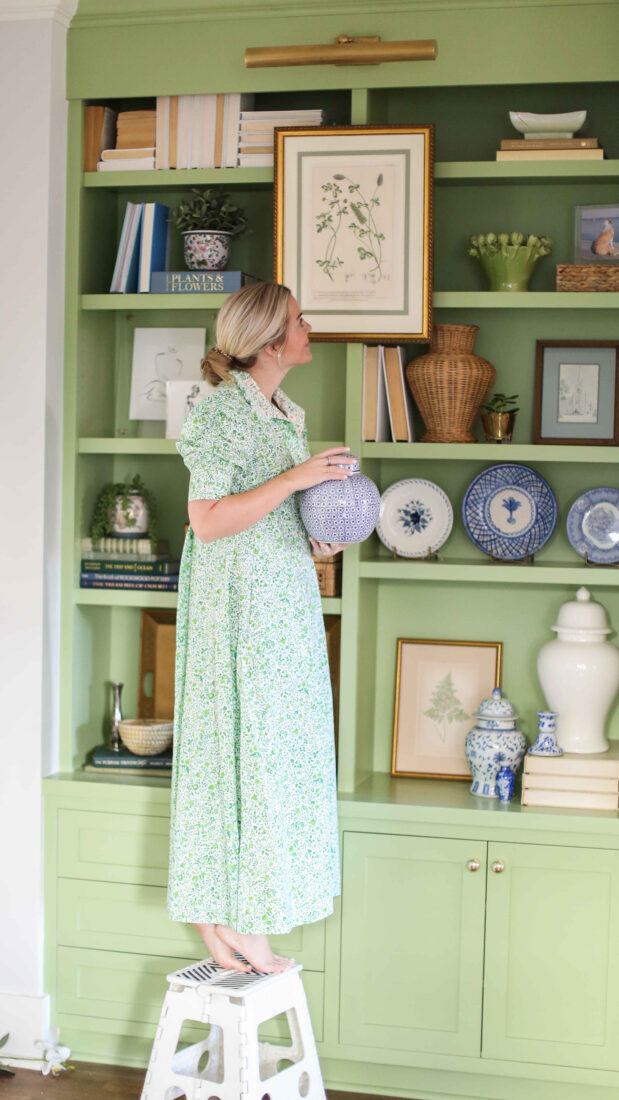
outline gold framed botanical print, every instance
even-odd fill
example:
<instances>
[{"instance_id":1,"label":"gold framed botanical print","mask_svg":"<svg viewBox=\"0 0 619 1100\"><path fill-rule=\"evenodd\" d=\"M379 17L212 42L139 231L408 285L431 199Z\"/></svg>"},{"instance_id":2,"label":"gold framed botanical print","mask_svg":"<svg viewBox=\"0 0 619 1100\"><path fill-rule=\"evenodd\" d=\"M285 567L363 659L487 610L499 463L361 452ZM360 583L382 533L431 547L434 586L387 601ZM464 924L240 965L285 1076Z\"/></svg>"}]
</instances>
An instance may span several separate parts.
<instances>
[{"instance_id":1,"label":"gold framed botanical print","mask_svg":"<svg viewBox=\"0 0 619 1100\"><path fill-rule=\"evenodd\" d=\"M397 664L392 766L392 775L456 779L470 779L470 773L464 751L464 738L474 723L473 717L482 699L491 695L493 689L501 684L502 642L423 640L400 638L397 643Z\"/></svg>"},{"instance_id":2,"label":"gold framed botanical print","mask_svg":"<svg viewBox=\"0 0 619 1100\"><path fill-rule=\"evenodd\" d=\"M356 125L325 127L280 127L275 130L275 280L290 287L311 327L313 339L367 342L429 342L432 323L432 284L434 125L419 125Z\"/></svg>"}]
</instances>

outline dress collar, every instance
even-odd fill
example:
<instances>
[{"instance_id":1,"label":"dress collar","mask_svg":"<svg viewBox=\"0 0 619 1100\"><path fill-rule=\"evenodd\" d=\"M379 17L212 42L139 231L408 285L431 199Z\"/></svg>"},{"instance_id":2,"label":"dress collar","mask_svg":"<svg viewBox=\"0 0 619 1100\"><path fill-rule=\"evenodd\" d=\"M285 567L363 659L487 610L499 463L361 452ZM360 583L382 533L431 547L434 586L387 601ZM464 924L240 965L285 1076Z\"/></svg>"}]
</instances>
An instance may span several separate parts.
<instances>
[{"instance_id":1,"label":"dress collar","mask_svg":"<svg viewBox=\"0 0 619 1100\"><path fill-rule=\"evenodd\" d=\"M265 395L249 372L245 370L232 369L230 373L248 402L259 416L264 419L278 419L291 422L297 432L302 433L305 426L305 414L303 409L295 403L278 387L274 392L273 397L281 408L277 408Z\"/></svg>"}]
</instances>

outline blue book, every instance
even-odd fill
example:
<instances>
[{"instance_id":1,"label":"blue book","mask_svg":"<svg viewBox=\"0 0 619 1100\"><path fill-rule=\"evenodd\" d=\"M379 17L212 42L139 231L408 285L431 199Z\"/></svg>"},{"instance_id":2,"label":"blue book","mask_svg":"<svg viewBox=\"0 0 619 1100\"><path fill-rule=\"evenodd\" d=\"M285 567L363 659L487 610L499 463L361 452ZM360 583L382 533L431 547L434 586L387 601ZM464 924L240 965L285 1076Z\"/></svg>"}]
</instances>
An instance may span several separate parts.
<instances>
[{"instance_id":1,"label":"blue book","mask_svg":"<svg viewBox=\"0 0 619 1100\"><path fill-rule=\"evenodd\" d=\"M110 289L110 293L135 293L137 289L139 256L140 252L142 212L144 203L127 203L118 251Z\"/></svg>"},{"instance_id":2,"label":"blue book","mask_svg":"<svg viewBox=\"0 0 619 1100\"><path fill-rule=\"evenodd\" d=\"M166 270L169 266L170 231L170 211L168 207L157 202L144 204L142 223L139 265L138 292L150 292L151 274L154 270Z\"/></svg>"},{"instance_id":3,"label":"blue book","mask_svg":"<svg viewBox=\"0 0 619 1100\"><path fill-rule=\"evenodd\" d=\"M239 289L242 285L255 281L251 276L246 275L240 271L217 271L209 270L175 271L153 270L151 278L150 289L152 293L229 293Z\"/></svg>"},{"instance_id":4,"label":"blue book","mask_svg":"<svg viewBox=\"0 0 619 1100\"><path fill-rule=\"evenodd\" d=\"M147 576L115 574L96 574L80 571L80 588L86 588L147 590L156 591L178 591L178 574Z\"/></svg>"}]
</instances>

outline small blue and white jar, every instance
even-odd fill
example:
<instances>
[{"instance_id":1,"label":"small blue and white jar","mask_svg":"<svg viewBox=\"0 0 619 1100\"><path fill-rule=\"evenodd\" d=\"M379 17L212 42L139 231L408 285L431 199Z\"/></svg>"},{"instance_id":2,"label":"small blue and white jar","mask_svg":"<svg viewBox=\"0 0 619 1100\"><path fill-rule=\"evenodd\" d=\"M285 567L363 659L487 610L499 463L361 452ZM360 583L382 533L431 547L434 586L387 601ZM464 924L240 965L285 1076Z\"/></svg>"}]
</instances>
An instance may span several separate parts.
<instances>
[{"instance_id":1,"label":"small blue and white jar","mask_svg":"<svg viewBox=\"0 0 619 1100\"><path fill-rule=\"evenodd\" d=\"M482 701L475 716L477 723L465 737L465 754L473 779L470 790L473 795L489 798L497 798L497 778L500 768L507 766L515 776L525 751L526 745L525 737L516 727L517 716L510 702L502 697L500 689L495 688L491 697Z\"/></svg>"},{"instance_id":2,"label":"small blue and white jar","mask_svg":"<svg viewBox=\"0 0 619 1100\"><path fill-rule=\"evenodd\" d=\"M556 756L563 754L563 750L559 745L557 740L556 725L557 713L550 711L537 712L538 716L538 734L535 742L528 750L528 754L533 755Z\"/></svg>"},{"instance_id":3,"label":"small blue and white jar","mask_svg":"<svg viewBox=\"0 0 619 1100\"><path fill-rule=\"evenodd\" d=\"M308 534L320 542L335 543L356 543L365 540L373 531L378 521L380 510L380 493L374 482L360 472L359 460L351 454L346 457L346 463L340 462L335 465L346 466L352 470L352 476L342 480L327 480L301 491L299 500L301 517Z\"/></svg>"},{"instance_id":4,"label":"small blue and white jar","mask_svg":"<svg viewBox=\"0 0 619 1100\"><path fill-rule=\"evenodd\" d=\"M496 789L498 797L501 802L509 802L513 795L515 784L515 773L507 766L502 764L497 774L496 785Z\"/></svg>"}]
</instances>

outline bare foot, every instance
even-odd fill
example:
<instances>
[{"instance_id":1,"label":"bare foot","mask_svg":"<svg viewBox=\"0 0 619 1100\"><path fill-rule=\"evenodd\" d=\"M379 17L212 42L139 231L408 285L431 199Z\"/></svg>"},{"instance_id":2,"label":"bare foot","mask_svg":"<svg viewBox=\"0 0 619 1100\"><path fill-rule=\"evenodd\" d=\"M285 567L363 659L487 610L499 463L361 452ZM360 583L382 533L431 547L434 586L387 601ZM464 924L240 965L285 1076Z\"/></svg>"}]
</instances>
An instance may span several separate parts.
<instances>
[{"instance_id":1,"label":"bare foot","mask_svg":"<svg viewBox=\"0 0 619 1100\"><path fill-rule=\"evenodd\" d=\"M274 954L270 946L266 935L241 934L227 926L216 924L215 930L218 937L231 948L243 956L255 969L264 973L277 973L289 969L294 963L294 959Z\"/></svg>"},{"instance_id":2,"label":"bare foot","mask_svg":"<svg viewBox=\"0 0 619 1100\"><path fill-rule=\"evenodd\" d=\"M214 961L226 969L232 969L247 973L250 972L250 967L235 957L227 942L220 938L217 934L215 925L211 923L205 924L194 924Z\"/></svg>"}]
</instances>

